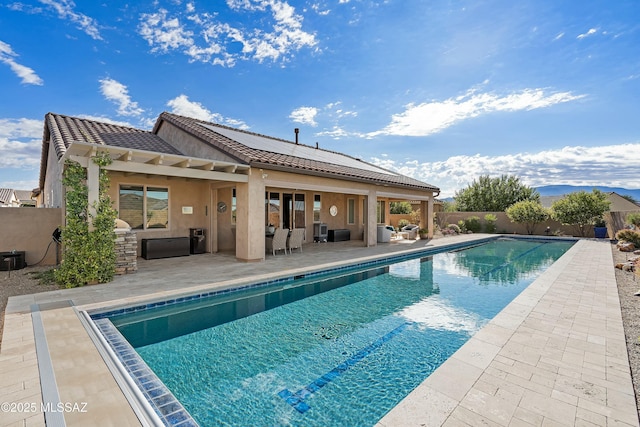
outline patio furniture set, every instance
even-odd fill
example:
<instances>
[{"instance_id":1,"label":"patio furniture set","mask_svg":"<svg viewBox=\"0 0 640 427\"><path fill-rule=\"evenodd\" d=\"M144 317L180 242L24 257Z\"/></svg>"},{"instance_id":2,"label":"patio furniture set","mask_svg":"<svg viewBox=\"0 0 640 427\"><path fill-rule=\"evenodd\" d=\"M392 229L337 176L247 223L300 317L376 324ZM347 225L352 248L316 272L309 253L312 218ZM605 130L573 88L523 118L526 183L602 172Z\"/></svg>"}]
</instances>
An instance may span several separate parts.
<instances>
[{"instance_id":1,"label":"patio furniture set","mask_svg":"<svg viewBox=\"0 0 640 427\"><path fill-rule=\"evenodd\" d=\"M304 239L304 234L305 230L303 228L299 228L291 230L283 228L279 228L274 231L273 236L267 235L266 238L266 248L272 251L272 253L275 257L277 251L283 250L286 256L288 250L290 254L295 249L299 249L302 254L302 243Z\"/></svg>"}]
</instances>

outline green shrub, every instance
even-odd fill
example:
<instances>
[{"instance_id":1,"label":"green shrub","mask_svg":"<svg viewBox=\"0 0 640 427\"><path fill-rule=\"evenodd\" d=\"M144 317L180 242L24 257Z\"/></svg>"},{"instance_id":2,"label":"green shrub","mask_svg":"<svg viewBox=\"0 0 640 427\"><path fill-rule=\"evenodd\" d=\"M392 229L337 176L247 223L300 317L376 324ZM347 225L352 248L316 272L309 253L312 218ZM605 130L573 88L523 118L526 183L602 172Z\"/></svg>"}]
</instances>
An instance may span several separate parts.
<instances>
[{"instance_id":1,"label":"green shrub","mask_svg":"<svg viewBox=\"0 0 640 427\"><path fill-rule=\"evenodd\" d=\"M481 225L480 218L477 216L470 216L464 220L464 224L465 228L468 232L477 233L481 232Z\"/></svg>"},{"instance_id":2,"label":"green shrub","mask_svg":"<svg viewBox=\"0 0 640 427\"><path fill-rule=\"evenodd\" d=\"M92 207L96 210L93 217L89 206L86 183L86 169L76 162L67 159L63 176L63 183L67 190L65 194L66 210L66 225L62 227L62 240L64 251L63 259L59 267L53 272L57 283L68 288L81 286L91 283L105 283L111 281L115 273L116 258L114 225L116 217L116 213L108 194L109 180L105 166L111 163L111 159L105 154L99 154L91 160L100 167L99 176L99 196L97 204ZM92 220L92 227L89 226L89 220Z\"/></svg>"},{"instance_id":3,"label":"green shrub","mask_svg":"<svg viewBox=\"0 0 640 427\"><path fill-rule=\"evenodd\" d=\"M550 215L550 211L542 206L538 201L525 200L514 203L506 209L506 213L511 222L520 224L524 224L528 235L534 234L538 224L542 223L548 219Z\"/></svg>"},{"instance_id":4,"label":"green shrub","mask_svg":"<svg viewBox=\"0 0 640 427\"><path fill-rule=\"evenodd\" d=\"M640 248L640 232L635 230L624 229L617 232L615 237L619 240L631 243L638 248Z\"/></svg>"},{"instance_id":5,"label":"green shrub","mask_svg":"<svg viewBox=\"0 0 640 427\"><path fill-rule=\"evenodd\" d=\"M401 228L409 224L409 221L406 219L400 219L398 222L398 228Z\"/></svg>"},{"instance_id":6,"label":"green shrub","mask_svg":"<svg viewBox=\"0 0 640 427\"><path fill-rule=\"evenodd\" d=\"M484 216L485 224L485 232L488 233L495 233L497 228L496 224L497 220L497 219L496 215L492 214L489 213Z\"/></svg>"},{"instance_id":7,"label":"green shrub","mask_svg":"<svg viewBox=\"0 0 640 427\"><path fill-rule=\"evenodd\" d=\"M625 222L626 222L637 227L640 227L640 213L631 213L626 216Z\"/></svg>"}]
</instances>

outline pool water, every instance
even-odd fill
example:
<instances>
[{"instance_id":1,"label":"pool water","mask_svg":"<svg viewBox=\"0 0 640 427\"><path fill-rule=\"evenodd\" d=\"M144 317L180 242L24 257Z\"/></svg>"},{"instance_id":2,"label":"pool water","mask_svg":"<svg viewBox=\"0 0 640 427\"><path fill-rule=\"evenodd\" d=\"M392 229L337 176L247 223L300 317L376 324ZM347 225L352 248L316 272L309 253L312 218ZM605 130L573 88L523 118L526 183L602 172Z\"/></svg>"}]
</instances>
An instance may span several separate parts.
<instances>
[{"instance_id":1,"label":"pool water","mask_svg":"<svg viewBox=\"0 0 640 427\"><path fill-rule=\"evenodd\" d=\"M111 321L200 425L257 426L372 426L488 322L574 243L570 241L540 241L507 239L494 241L464 250L436 254L349 274L343 271L340 275L226 295L213 301L201 301L145 313L113 317Z\"/></svg>"}]
</instances>

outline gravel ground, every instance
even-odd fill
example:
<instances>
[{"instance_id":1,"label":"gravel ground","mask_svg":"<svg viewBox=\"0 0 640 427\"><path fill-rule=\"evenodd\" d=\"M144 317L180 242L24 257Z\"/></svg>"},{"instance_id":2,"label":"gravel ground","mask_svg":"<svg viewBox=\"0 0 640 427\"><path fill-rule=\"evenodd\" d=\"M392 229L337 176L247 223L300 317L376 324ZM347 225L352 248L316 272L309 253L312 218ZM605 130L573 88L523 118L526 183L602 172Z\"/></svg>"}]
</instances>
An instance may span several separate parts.
<instances>
[{"instance_id":1,"label":"gravel ground","mask_svg":"<svg viewBox=\"0 0 640 427\"><path fill-rule=\"evenodd\" d=\"M640 348L640 296L633 295L640 290L640 277L631 272L625 272L616 268L616 278L621 307L629 358L638 407L640 407ZM0 271L0 337L3 331L4 319L4 313L8 298L11 296L29 294L58 289L56 284L41 284L37 275L52 268L50 267L28 267L21 270L11 272L10 279L8 272ZM618 251L616 247L612 245L614 264L636 257L635 255Z\"/></svg>"},{"instance_id":2,"label":"gravel ground","mask_svg":"<svg viewBox=\"0 0 640 427\"><path fill-rule=\"evenodd\" d=\"M628 354L636 397L637 407L640 408L640 296L633 295L640 291L640 277L632 272L626 272L616 268L615 272L621 308L623 323L627 345ZM621 263L639 256L626 252L621 252L612 244L614 263Z\"/></svg>"}]
</instances>

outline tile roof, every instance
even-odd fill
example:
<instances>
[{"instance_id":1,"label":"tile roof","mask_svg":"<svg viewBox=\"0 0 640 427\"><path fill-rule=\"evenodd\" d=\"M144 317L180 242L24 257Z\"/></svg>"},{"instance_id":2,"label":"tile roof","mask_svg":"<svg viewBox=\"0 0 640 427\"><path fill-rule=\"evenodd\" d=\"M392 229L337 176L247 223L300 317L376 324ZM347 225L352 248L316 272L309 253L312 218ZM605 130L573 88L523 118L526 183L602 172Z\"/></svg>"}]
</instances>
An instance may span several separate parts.
<instances>
[{"instance_id":1,"label":"tile roof","mask_svg":"<svg viewBox=\"0 0 640 427\"><path fill-rule=\"evenodd\" d=\"M0 203L5 204L7 204L11 202L14 194L14 190L12 189L4 188L0 188Z\"/></svg>"},{"instance_id":2,"label":"tile roof","mask_svg":"<svg viewBox=\"0 0 640 427\"><path fill-rule=\"evenodd\" d=\"M182 155L182 153L156 134L164 121L172 124L241 163L256 167L262 167L294 172L302 174L338 178L351 181L366 182L397 187L409 188L439 192L437 187L357 159L348 155L228 127L163 111L151 132L129 127L52 113L48 113L45 117L39 186L43 189L48 157L48 151L52 146L59 160L73 141L98 144L169 154Z\"/></svg>"},{"instance_id":3,"label":"tile roof","mask_svg":"<svg viewBox=\"0 0 640 427\"><path fill-rule=\"evenodd\" d=\"M46 113L45 120L40 176L40 188L43 188L47 162L49 145L54 148L58 159L62 157L72 142L83 142L163 153L181 155L182 153L155 134L151 132L130 127L52 113ZM49 139L51 144L48 144Z\"/></svg>"},{"instance_id":4,"label":"tile roof","mask_svg":"<svg viewBox=\"0 0 640 427\"><path fill-rule=\"evenodd\" d=\"M353 181L370 182L400 187L406 187L439 192L438 187L417 180L376 166L344 154L308 146L303 146L323 153L323 156L309 156L318 158L305 158L285 153L293 151L288 147L282 150L257 149L255 144L251 146L240 142L237 138L229 137L235 133L239 133L252 137L257 140L262 139L265 147L271 148L278 144L294 146L293 142L228 127L196 119L163 112L158 119L154 127L154 132L158 131L164 121L172 124L193 135L230 156L253 167L261 167L291 171L304 174L335 177ZM327 153L343 161L332 162L324 161L317 159L327 157ZM356 164L361 167L348 166Z\"/></svg>"}]
</instances>

